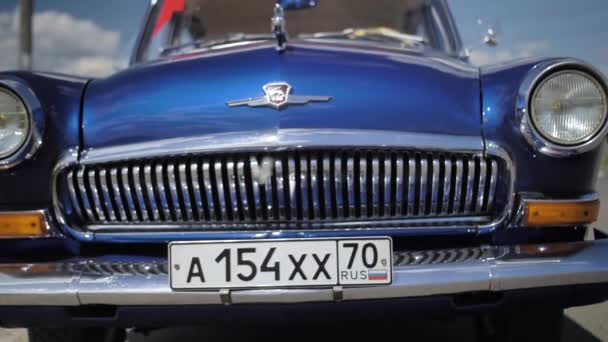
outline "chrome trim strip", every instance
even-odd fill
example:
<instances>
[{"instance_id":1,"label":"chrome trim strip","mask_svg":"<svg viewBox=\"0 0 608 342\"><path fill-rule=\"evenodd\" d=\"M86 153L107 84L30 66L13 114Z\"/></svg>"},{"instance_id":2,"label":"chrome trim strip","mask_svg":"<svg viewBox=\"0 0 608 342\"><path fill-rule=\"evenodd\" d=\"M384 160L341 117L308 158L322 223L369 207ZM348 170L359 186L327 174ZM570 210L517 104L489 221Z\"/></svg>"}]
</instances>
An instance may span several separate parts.
<instances>
[{"instance_id":1,"label":"chrome trim strip","mask_svg":"<svg viewBox=\"0 0 608 342\"><path fill-rule=\"evenodd\" d=\"M554 157L567 157L583 153L591 150L599 146L604 140L608 131L608 113L604 120L602 128L594 135L584 142L578 145L570 146L566 146L554 143L542 136L534 126L530 111L530 99L533 94L534 88L548 75L563 70L578 70L583 71L595 79L602 87L608 97L608 81L604 75L592 65L576 59L568 58L557 58L548 61L544 61L535 65L527 74L521 84L517 94L515 111L516 113L516 122L518 122L521 133L530 145L538 152Z\"/></svg>"},{"instance_id":2,"label":"chrome trim strip","mask_svg":"<svg viewBox=\"0 0 608 342\"><path fill-rule=\"evenodd\" d=\"M403 260L409 256L395 253L391 286L343 287L341 301L379 299L489 292L601 283L608 283L608 240L595 241L496 247L489 246L481 249L481 253L462 253L443 263L426 263ZM222 305L221 291L174 291L169 288L166 259L156 259L131 257L127 260L117 260L115 267L101 267L104 261L92 259L74 259L65 261L45 263L24 263L0 264L0 306L68 306L91 305L180 305L195 304ZM311 288L307 289L255 289L230 291L232 304L265 303L328 302L335 300L331 288ZM442 251L418 251L415 255L429 256Z\"/></svg>"},{"instance_id":3,"label":"chrome trim strip","mask_svg":"<svg viewBox=\"0 0 608 342\"><path fill-rule=\"evenodd\" d=\"M472 153L483 151L484 147L480 136L464 136L395 132L391 131L335 129L331 130L296 129L277 129L265 131L252 131L228 133L189 138L178 138L104 148L89 149L82 152L81 161L83 165L130 160L215 152L272 151L288 148L300 149L304 148L327 148L350 147L356 146L363 149L388 146L401 149L443 151L453 153Z\"/></svg>"},{"instance_id":4,"label":"chrome trim strip","mask_svg":"<svg viewBox=\"0 0 608 342\"><path fill-rule=\"evenodd\" d=\"M379 221L371 218L361 221L340 221L334 222L314 221L300 225L301 229L293 231L298 232L342 232L346 229L356 229L365 231L384 230L409 230L427 227L454 229L468 228L467 233L475 231L474 226L490 221L491 217L487 216L458 216L456 217L440 217L431 219L424 217L416 218L392 219ZM278 222L238 222L230 225L235 231L224 231L226 224L218 222L207 226L208 232L231 233L254 233L258 235L275 234L276 230L284 228L285 224ZM127 236L139 231L154 231L158 234L168 233L170 235L176 232L187 232L200 227L197 223L184 224L178 223L166 223L164 224L149 224L129 226L130 230L112 236ZM118 229L125 228L125 224L94 224L86 227L91 231L105 234L109 231L114 232ZM379 229L380 222L382 225Z\"/></svg>"}]
</instances>

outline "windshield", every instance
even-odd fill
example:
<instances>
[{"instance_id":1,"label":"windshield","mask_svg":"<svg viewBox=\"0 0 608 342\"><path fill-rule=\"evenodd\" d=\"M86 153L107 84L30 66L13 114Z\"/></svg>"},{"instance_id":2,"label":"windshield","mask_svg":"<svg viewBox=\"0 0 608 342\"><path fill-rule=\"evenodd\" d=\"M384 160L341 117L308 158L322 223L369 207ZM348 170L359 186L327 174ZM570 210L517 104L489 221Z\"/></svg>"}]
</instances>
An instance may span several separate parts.
<instances>
[{"instance_id":1,"label":"windshield","mask_svg":"<svg viewBox=\"0 0 608 342\"><path fill-rule=\"evenodd\" d=\"M449 39L445 38L447 25L442 22L444 18L428 0L322 0L313 8L285 12L286 28L290 39L328 39L370 41L377 43L410 48L422 44L448 52ZM220 48L222 45L266 39L272 39L270 20L276 0L163 0L157 2L150 12L145 29L135 56L135 61L144 61L171 54L212 47Z\"/></svg>"}]
</instances>

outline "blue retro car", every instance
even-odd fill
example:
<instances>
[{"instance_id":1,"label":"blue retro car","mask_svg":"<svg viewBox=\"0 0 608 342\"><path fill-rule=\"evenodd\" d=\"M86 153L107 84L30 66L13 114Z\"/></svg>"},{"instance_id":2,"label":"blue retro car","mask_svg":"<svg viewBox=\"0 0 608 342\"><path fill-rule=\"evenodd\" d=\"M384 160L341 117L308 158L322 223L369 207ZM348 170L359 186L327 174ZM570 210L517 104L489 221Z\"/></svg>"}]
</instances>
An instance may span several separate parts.
<instances>
[{"instance_id":1,"label":"blue retro car","mask_svg":"<svg viewBox=\"0 0 608 342\"><path fill-rule=\"evenodd\" d=\"M608 243L588 226L598 218L599 200L595 184L607 129L608 84L600 72L581 61L563 58L518 60L511 63L479 68L470 66L446 2L439 0L336 0L318 1L156 0L151 4L129 68L106 78L92 80L48 73L4 72L0 78L0 325L30 328L31 341L120 341L125 327L151 327L239 318L251 321L288 316L306 320L320 312L335 318L368 311L374 315L471 313L484 322L481 333L516 340L534 335L558 337L564 308L603 301L608 295Z\"/></svg>"}]
</instances>

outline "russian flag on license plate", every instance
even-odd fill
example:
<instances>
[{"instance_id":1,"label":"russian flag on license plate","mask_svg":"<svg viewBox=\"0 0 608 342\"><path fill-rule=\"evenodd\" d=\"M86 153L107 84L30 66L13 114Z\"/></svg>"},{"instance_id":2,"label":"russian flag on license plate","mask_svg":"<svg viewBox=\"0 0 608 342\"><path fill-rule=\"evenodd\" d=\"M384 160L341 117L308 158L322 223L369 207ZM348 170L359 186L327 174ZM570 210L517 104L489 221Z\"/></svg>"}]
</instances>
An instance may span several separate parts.
<instances>
[{"instance_id":1,"label":"russian flag on license plate","mask_svg":"<svg viewBox=\"0 0 608 342\"><path fill-rule=\"evenodd\" d=\"M387 280L388 278L388 274L387 270L370 270L368 273L368 279L371 280Z\"/></svg>"}]
</instances>

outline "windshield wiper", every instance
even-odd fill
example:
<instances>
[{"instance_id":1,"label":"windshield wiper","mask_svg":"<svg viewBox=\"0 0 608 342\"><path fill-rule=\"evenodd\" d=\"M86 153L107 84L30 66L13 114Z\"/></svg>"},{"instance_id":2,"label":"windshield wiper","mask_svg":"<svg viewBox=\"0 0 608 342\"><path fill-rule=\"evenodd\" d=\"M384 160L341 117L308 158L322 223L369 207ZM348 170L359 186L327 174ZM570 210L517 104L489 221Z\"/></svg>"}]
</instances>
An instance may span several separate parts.
<instances>
[{"instance_id":1,"label":"windshield wiper","mask_svg":"<svg viewBox=\"0 0 608 342\"><path fill-rule=\"evenodd\" d=\"M198 40L180 45L168 47L161 49L160 55L164 56L186 51L204 49L209 49L221 45L242 42L274 39L274 35L270 34L256 34L236 33L232 33L223 38L211 40Z\"/></svg>"},{"instance_id":2,"label":"windshield wiper","mask_svg":"<svg viewBox=\"0 0 608 342\"><path fill-rule=\"evenodd\" d=\"M303 34L299 35L299 38L308 38L327 39L336 38L357 40L360 39L380 39L384 41L389 40L396 41L406 46L413 46L421 44L426 44L427 42L423 37L404 33L398 31L387 27L374 27L372 28L348 28L342 31L330 32L320 32L309 34Z\"/></svg>"}]
</instances>

